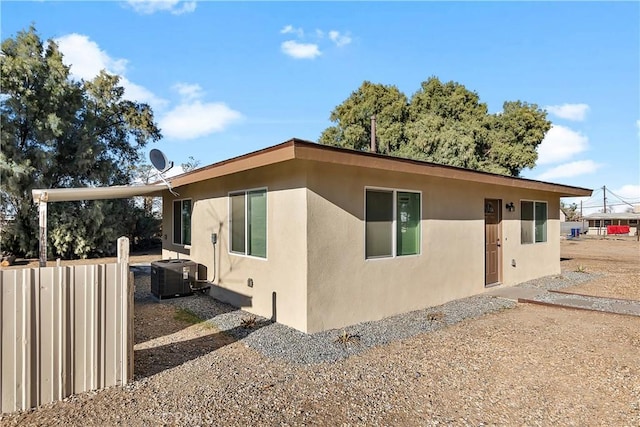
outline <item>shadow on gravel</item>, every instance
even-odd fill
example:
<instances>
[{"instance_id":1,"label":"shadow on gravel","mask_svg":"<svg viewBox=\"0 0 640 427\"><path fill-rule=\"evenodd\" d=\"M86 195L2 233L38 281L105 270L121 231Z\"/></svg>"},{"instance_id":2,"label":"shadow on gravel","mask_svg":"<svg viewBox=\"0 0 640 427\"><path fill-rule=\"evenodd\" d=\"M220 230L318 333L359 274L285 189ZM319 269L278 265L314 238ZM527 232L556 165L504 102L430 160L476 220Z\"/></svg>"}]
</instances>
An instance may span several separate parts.
<instances>
[{"instance_id":1,"label":"shadow on gravel","mask_svg":"<svg viewBox=\"0 0 640 427\"><path fill-rule=\"evenodd\" d=\"M258 321L250 328L239 326L229 330L221 332L214 332L210 334L189 340L176 342L156 347L145 349L135 350L134 355L134 375L136 380L154 375L166 370L179 366L191 360L193 360L233 343L249 335L259 329L272 323L271 321L266 320L264 321Z\"/></svg>"},{"instance_id":2,"label":"shadow on gravel","mask_svg":"<svg viewBox=\"0 0 640 427\"><path fill-rule=\"evenodd\" d=\"M134 318L135 334L134 338L135 344L141 343L178 332L188 326L181 322L177 322L173 321L176 314L176 310L182 308L194 311L190 306L190 299L201 298L206 298L202 296L191 296L181 297L179 302L177 298L159 300L150 294L149 296L134 300ZM220 315L240 310L234 307L221 304L217 305L218 310L215 315ZM200 318L206 318L204 315Z\"/></svg>"}]
</instances>

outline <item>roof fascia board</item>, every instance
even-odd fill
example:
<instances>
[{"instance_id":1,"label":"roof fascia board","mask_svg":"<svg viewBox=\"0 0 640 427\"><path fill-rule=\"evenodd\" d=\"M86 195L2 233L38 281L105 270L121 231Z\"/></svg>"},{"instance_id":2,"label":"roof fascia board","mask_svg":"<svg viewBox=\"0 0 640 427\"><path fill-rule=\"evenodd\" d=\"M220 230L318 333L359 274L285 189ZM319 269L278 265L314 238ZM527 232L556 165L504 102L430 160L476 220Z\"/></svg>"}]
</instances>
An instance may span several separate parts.
<instances>
[{"instance_id":1,"label":"roof fascia board","mask_svg":"<svg viewBox=\"0 0 640 427\"><path fill-rule=\"evenodd\" d=\"M360 167L431 176L442 178L464 180L496 185L521 188L558 193L562 196L588 196L592 195L592 190L588 189L500 175L462 169L448 166L429 163L408 159L384 156L365 152L351 152L307 142L295 141L296 159L325 162Z\"/></svg>"},{"instance_id":2,"label":"roof fascia board","mask_svg":"<svg viewBox=\"0 0 640 427\"><path fill-rule=\"evenodd\" d=\"M590 196L593 190L583 188L475 171L449 166L408 159L385 156L378 154L348 150L318 144L293 138L287 142L210 165L169 179L173 188L222 176L296 159L331 163L348 166L353 166L429 176L450 179L470 181L495 185L556 193L561 197Z\"/></svg>"},{"instance_id":3,"label":"roof fascia board","mask_svg":"<svg viewBox=\"0 0 640 427\"><path fill-rule=\"evenodd\" d=\"M210 165L169 179L173 188L205 180L240 172L289 160L294 159L295 155L294 146L294 139L284 143L271 147Z\"/></svg>"}]
</instances>

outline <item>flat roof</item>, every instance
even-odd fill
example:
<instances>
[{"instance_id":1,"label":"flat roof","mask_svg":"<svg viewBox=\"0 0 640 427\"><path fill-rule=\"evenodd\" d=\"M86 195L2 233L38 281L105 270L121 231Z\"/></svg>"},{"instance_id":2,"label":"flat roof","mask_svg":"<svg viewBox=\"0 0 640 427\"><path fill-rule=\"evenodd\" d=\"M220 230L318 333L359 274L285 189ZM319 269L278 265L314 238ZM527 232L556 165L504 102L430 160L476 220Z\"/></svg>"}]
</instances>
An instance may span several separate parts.
<instances>
[{"instance_id":1,"label":"flat roof","mask_svg":"<svg viewBox=\"0 0 640 427\"><path fill-rule=\"evenodd\" d=\"M294 138L283 143L203 167L168 179L173 188L252 169L296 159L383 170L460 180L558 193L562 197L589 196L593 193L590 189L484 172L416 160L329 146Z\"/></svg>"},{"instance_id":2,"label":"flat roof","mask_svg":"<svg viewBox=\"0 0 640 427\"><path fill-rule=\"evenodd\" d=\"M591 220L597 220L618 219L625 219L623 220L632 219L640 219L640 213L625 212L621 213L595 213L584 216L584 219Z\"/></svg>"},{"instance_id":3,"label":"flat roof","mask_svg":"<svg viewBox=\"0 0 640 427\"><path fill-rule=\"evenodd\" d=\"M49 202L95 200L124 198L128 198L138 196L147 196L151 195L160 196L167 187L164 185L136 185L132 186L89 187L45 189L32 189L32 196L35 203L40 201Z\"/></svg>"}]
</instances>

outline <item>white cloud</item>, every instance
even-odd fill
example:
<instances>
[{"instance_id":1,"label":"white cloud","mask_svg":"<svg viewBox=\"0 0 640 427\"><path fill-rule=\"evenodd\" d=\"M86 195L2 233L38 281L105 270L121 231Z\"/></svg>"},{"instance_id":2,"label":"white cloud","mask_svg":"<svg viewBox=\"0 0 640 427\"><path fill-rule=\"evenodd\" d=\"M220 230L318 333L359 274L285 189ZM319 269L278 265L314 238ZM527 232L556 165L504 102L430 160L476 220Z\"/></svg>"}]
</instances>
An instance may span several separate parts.
<instances>
[{"instance_id":1,"label":"white cloud","mask_svg":"<svg viewBox=\"0 0 640 427\"><path fill-rule=\"evenodd\" d=\"M183 100L188 101L199 99L204 95L204 93L200 85L196 84L178 83L173 86L173 89L177 91L183 99Z\"/></svg>"},{"instance_id":2,"label":"white cloud","mask_svg":"<svg viewBox=\"0 0 640 427\"><path fill-rule=\"evenodd\" d=\"M640 200L640 185L636 184L628 184L612 191L616 195L624 199L631 199L632 201L636 201Z\"/></svg>"},{"instance_id":3,"label":"white cloud","mask_svg":"<svg viewBox=\"0 0 640 427\"><path fill-rule=\"evenodd\" d=\"M174 161L174 165L170 170L163 174L166 179L174 177L182 174L186 172L184 170L181 165L182 164L176 164Z\"/></svg>"},{"instance_id":4,"label":"white cloud","mask_svg":"<svg viewBox=\"0 0 640 427\"><path fill-rule=\"evenodd\" d=\"M612 190L607 186L607 204L616 212L626 212L627 210L632 208L637 209L636 212L640 212L640 185L636 184L628 184Z\"/></svg>"},{"instance_id":5,"label":"white cloud","mask_svg":"<svg viewBox=\"0 0 640 427\"><path fill-rule=\"evenodd\" d=\"M295 34L300 38L304 37L304 30L301 28L295 28L291 25L287 25L279 32L282 34Z\"/></svg>"},{"instance_id":6,"label":"white cloud","mask_svg":"<svg viewBox=\"0 0 640 427\"><path fill-rule=\"evenodd\" d=\"M127 3L137 12L143 14L152 14L156 12L160 12L165 11L175 15L194 12L196 8L196 1L194 0L189 1L173 0L128 0Z\"/></svg>"},{"instance_id":7,"label":"white cloud","mask_svg":"<svg viewBox=\"0 0 640 427\"><path fill-rule=\"evenodd\" d=\"M538 159L536 163L539 165L556 163L568 160L576 154L583 152L588 149L588 138L581 133L560 125L552 125L551 129L548 131L538 149Z\"/></svg>"},{"instance_id":8,"label":"white cloud","mask_svg":"<svg viewBox=\"0 0 640 427\"><path fill-rule=\"evenodd\" d=\"M599 164L591 160L581 160L583 161L578 161L562 164L546 171L536 177L536 179L543 180L551 180L561 178L568 178L593 173L602 167L602 164Z\"/></svg>"},{"instance_id":9,"label":"white cloud","mask_svg":"<svg viewBox=\"0 0 640 427\"><path fill-rule=\"evenodd\" d=\"M73 33L61 37L55 40L63 54L63 62L70 67L70 72L73 77L78 79L91 80L103 69L110 73L119 75L125 72L128 60L122 59L118 59L112 58L95 43L87 37L89 36Z\"/></svg>"},{"instance_id":10,"label":"white cloud","mask_svg":"<svg viewBox=\"0 0 640 427\"><path fill-rule=\"evenodd\" d=\"M323 54L320 48L320 44L326 44L325 36L338 47L346 46L352 42L351 36L347 33L342 33L336 30L331 30L327 32L320 29L316 29L306 38L303 28L297 28L291 25L287 25L280 30L280 34L289 34L294 35L295 40L290 40L284 41L281 45L282 52L289 56L298 59L313 59ZM305 42L304 38L313 40L313 42Z\"/></svg>"},{"instance_id":11,"label":"white cloud","mask_svg":"<svg viewBox=\"0 0 640 427\"><path fill-rule=\"evenodd\" d=\"M300 43L294 40L290 40L282 43L281 48L282 52L291 57L298 59L313 59L321 55L321 53L317 44L307 43Z\"/></svg>"},{"instance_id":12,"label":"white cloud","mask_svg":"<svg viewBox=\"0 0 640 427\"><path fill-rule=\"evenodd\" d=\"M546 106L545 109L551 114L564 119L575 121L583 121L589 108L588 104L568 104L566 103L561 105L556 105Z\"/></svg>"},{"instance_id":13,"label":"white cloud","mask_svg":"<svg viewBox=\"0 0 640 427\"><path fill-rule=\"evenodd\" d=\"M134 101L148 103L155 109L163 109L168 103L168 101L157 96L149 90L142 86L134 83L129 80L124 76L120 76L120 84L125 90L124 98Z\"/></svg>"},{"instance_id":14,"label":"white cloud","mask_svg":"<svg viewBox=\"0 0 640 427\"><path fill-rule=\"evenodd\" d=\"M113 58L98 46L98 44L85 35L73 33L61 37L55 40L63 56L63 63L70 67L71 77L77 79L91 80L97 76L101 70L120 76L120 83L125 90L125 98L136 101L149 103L155 108L162 108L167 102L144 87L130 81L125 75L128 60Z\"/></svg>"},{"instance_id":15,"label":"white cloud","mask_svg":"<svg viewBox=\"0 0 640 427\"><path fill-rule=\"evenodd\" d=\"M352 40L350 36L345 34L341 34L340 32L335 30L331 30L330 32L329 30L329 38L335 43L337 47L341 47L350 44Z\"/></svg>"},{"instance_id":16,"label":"white cloud","mask_svg":"<svg viewBox=\"0 0 640 427\"><path fill-rule=\"evenodd\" d=\"M198 100L188 103L184 102L167 112L159 121L159 125L165 137L183 140L195 139L201 137L217 132L223 131L226 127L242 118L240 113L228 107L226 104L218 102L210 103L204 103Z\"/></svg>"}]
</instances>

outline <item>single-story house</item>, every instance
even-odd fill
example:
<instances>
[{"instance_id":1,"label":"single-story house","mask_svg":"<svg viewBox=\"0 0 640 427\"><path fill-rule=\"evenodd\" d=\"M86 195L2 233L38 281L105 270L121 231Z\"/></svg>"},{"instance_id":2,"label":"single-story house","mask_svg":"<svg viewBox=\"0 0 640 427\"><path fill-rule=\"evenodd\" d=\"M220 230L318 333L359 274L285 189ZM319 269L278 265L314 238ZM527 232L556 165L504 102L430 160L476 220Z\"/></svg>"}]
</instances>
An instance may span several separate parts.
<instances>
[{"instance_id":1,"label":"single-story house","mask_svg":"<svg viewBox=\"0 0 640 427\"><path fill-rule=\"evenodd\" d=\"M432 306L483 292L486 287L513 285L531 279L560 273L560 197L591 195L592 190L338 148L293 139L281 144L204 167L169 179L177 196L167 190L163 192L163 258L188 258L206 267L206 279L213 283L211 296L308 333L343 327Z\"/></svg>"},{"instance_id":2,"label":"single-story house","mask_svg":"<svg viewBox=\"0 0 640 427\"><path fill-rule=\"evenodd\" d=\"M638 227L640 223L640 213L631 212L619 213L612 212L614 213L596 213L590 214L584 217L584 220L588 221L588 234L598 235L617 234L624 234L632 236L638 232ZM612 234L608 232L612 230ZM621 230L627 232L620 232Z\"/></svg>"}]
</instances>

